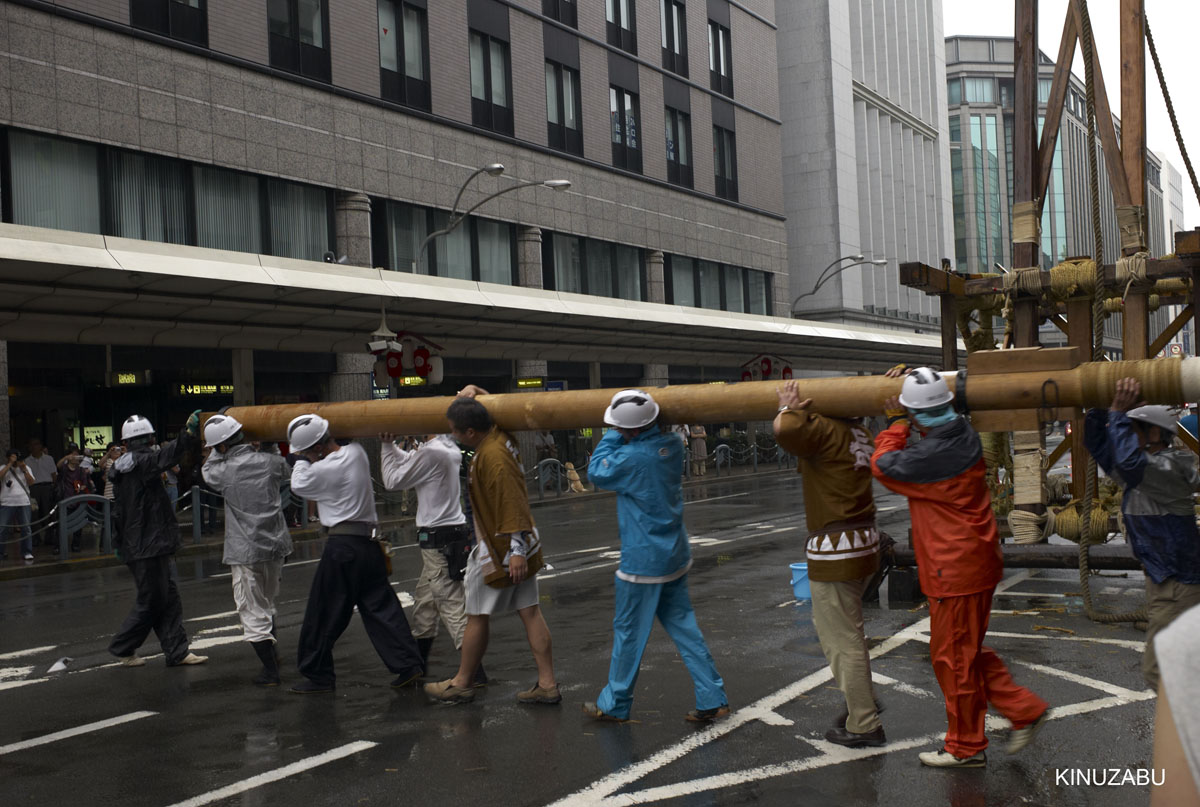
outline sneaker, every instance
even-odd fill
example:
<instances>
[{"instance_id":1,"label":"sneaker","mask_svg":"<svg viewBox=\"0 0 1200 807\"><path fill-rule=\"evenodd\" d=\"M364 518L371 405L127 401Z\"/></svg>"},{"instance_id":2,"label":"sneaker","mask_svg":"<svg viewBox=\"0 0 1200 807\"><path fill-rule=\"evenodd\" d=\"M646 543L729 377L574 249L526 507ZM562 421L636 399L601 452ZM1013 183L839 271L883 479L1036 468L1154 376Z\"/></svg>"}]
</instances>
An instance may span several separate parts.
<instances>
[{"instance_id":1,"label":"sneaker","mask_svg":"<svg viewBox=\"0 0 1200 807\"><path fill-rule=\"evenodd\" d=\"M194 654L189 652L184 658L177 662L167 666L187 666L204 664L208 661L208 657Z\"/></svg>"},{"instance_id":2,"label":"sneaker","mask_svg":"<svg viewBox=\"0 0 1200 807\"><path fill-rule=\"evenodd\" d=\"M322 684L307 679L292 686L289 691L296 694L315 694L332 693L336 690L333 684Z\"/></svg>"},{"instance_id":3,"label":"sneaker","mask_svg":"<svg viewBox=\"0 0 1200 807\"><path fill-rule=\"evenodd\" d=\"M24 562L28 565L34 563L34 556L28 552L23 555Z\"/></svg>"},{"instance_id":4,"label":"sneaker","mask_svg":"<svg viewBox=\"0 0 1200 807\"><path fill-rule=\"evenodd\" d=\"M1011 730L1006 748L1007 754L1015 754L1032 742L1049 716L1049 709L1046 709L1038 719L1022 728Z\"/></svg>"},{"instance_id":5,"label":"sneaker","mask_svg":"<svg viewBox=\"0 0 1200 807\"><path fill-rule=\"evenodd\" d=\"M886 738L882 725L872 732L857 733L851 732L844 728L831 728L823 735L827 741L849 748L870 747L883 747L886 743Z\"/></svg>"},{"instance_id":6,"label":"sneaker","mask_svg":"<svg viewBox=\"0 0 1200 807\"><path fill-rule=\"evenodd\" d=\"M561 702L562 697L556 682L551 688L541 688L536 682L531 689L517 693L516 699L519 703L526 704L557 704Z\"/></svg>"},{"instance_id":7,"label":"sneaker","mask_svg":"<svg viewBox=\"0 0 1200 807\"><path fill-rule=\"evenodd\" d=\"M964 758L959 758L942 749L935 751L923 752L918 755L921 764L931 767L946 768L977 768L986 766L986 754L983 750L972 756Z\"/></svg>"},{"instance_id":8,"label":"sneaker","mask_svg":"<svg viewBox=\"0 0 1200 807\"><path fill-rule=\"evenodd\" d=\"M417 687L423 674L422 669L417 669L416 671L408 674L401 674L389 684L393 688Z\"/></svg>"},{"instance_id":9,"label":"sneaker","mask_svg":"<svg viewBox=\"0 0 1200 807\"><path fill-rule=\"evenodd\" d=\"M714 708L702 710L692 710L687 713L686 718L689 722L706 723L726 718L731 714L730 707L726 704Z\"/></svg>"},{"instance_id":10,"label":"sneaker","mask_svg":"<svg viewBox=\"0 0 1200 807\"><path fill-rule=\"evenodd\" d=\"M120 658L120 665L127 667L139 667L145 665L145 660L135 653L134 654Z\"/></svg>"},{"instance_id":11,"label":"sneaker","mask_svg":"<svg viewBox=\"0 0 1200 807\"><path fill-rule=\"evenodd\" d=\"M624 723L629 722L628 718L620 718L601 711L595 702L585 702L582 706L582 710L585 715L594 720L605 722Z\"/></svg>"},{"instance_id":12,"label":"sneaker","mask_svg":"<svg viewBox=\"0 0 1200 807\"><path fill-rule=\"evenodd\" d=\"M446 703L467 703L473 701L475 696L474 690L469 687L455 687L451 678L440 682L425 684L423 690L428 697Z\"/></svg>"}]
</instances>

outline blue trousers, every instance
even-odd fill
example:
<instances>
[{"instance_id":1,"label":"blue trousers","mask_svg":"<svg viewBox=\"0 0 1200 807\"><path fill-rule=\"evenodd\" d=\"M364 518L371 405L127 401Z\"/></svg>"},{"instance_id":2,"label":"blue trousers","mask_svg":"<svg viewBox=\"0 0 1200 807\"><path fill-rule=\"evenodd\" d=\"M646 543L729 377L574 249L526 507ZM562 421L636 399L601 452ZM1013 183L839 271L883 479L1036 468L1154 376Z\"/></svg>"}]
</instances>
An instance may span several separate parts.
<instances>
[{"instance_id":1,"label":"blue trousers","mask_svg":"<svg viewBox=\"0 0 1200 807\"><path fill-rule=\"evenodd\" d=\"M723 683L699 628L691 602L686 577L662 584L632 583L617 578L615 582L614 638L608 683L597 700L598 709L621 720L629 717L641 660L656 616L673 641L693 680L696 708L701 710L715 708L728 703Z\"/></svg>"}]
</instances>

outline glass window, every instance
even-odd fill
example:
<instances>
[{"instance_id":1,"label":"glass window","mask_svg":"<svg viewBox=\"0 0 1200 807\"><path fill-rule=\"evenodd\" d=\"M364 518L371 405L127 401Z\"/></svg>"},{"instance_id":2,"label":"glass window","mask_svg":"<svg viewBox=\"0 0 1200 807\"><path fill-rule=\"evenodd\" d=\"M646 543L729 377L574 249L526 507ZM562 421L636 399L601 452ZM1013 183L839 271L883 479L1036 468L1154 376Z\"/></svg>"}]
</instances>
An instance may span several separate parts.
<instances>
[{"instance_id":1,"label":"glass window","mask_svg":"<svg viewBox=\"0 0 1200 807\"><path fill-rule=\"evenodd\" d=\"M640 250L634 247L618 244L615 249L617 287L616 294L618 298L630 300L642 300L642 266Z\"/></svg>"},{"instance_id":2,"label":"glass window","mask_svg":"<svg viewBox=\"0 0 1200 807\"><path fill-rule=\"evenodd\" d=\"M665 111L665 128L668 181L688 187L693 186L693 174L691 162L690 123L690 115L666 106Z\"/></svg>"},{"instance_id":3,"label":"glass window","mask_svg":"<svg viewBox=\"0 0 1200 807\"><path fill-rule=\"evenodd\" d=\"M555 289L559 291L578 293L583 293L582 252L582 240L576 237L557 234L553 234L552 239Z\"/></svg>"},{"instance_id":4,"label":"glass window","mask_svg":"<svg viewBox=\"0 0 1200 807\"><path fill-rule=\"evenodd\" d=\"M269 43L269 58L271 66L325 82L330 81L331 71L326 26L327 9L323 0L267 0Z\"/></svg>"},{"instance_id":5,"label":"glass window","mask_svg":"<svg viewBox=\"0 0 1200 807\"><path fill-rule=\"evenodd\" d=\"M425 10L398 0L378 0L379 44L381 75L381 94L383 98L426 110L430 109L430 86L427 80L427 31Z\"/></svg>"},{"instance_id":6,"label":"glass window","mask_svg":"<svg viewBox=\"0 0 1200 807\"><path fill-rule=\"evenodd\" d=\"M697 304L695 286L695 269L691 259L671 255L670 265L672 284L672 302L677 305L695 307Z\"/></svg>"},{"instance_id":7,"label":"glass window","mask_svg":"<svg viewBox=\"0 0 1200 807\"><path fill-rule=\"evenodd\" d=\"M484 37L480 34L472 32L470 38L471 93L473 99L487 101L487 89L484 47Z\"/></svg>"},{"instance_id":8,"label":"glass window","mask_svg":"<svg viewBox=\"0 0 1200 807\"><path fill-rule=\"evenodd\" d=\"M727 266L724 269L725 301L725 309L734 312L742 312L746 309L743 291L743 270L737 267Z\"/></svg>"},{"instance_id":9,"label":"glass window","mask_svg":"<svg viewBox=\"0 0 1200 807\"><path fill-rule=\"evenodd\" d=\"M479 280L483 282L509 285L513 285L513 247L511 238L512 224L483 219L475 219L475 225L478 243L479 265Z\"/></svg>"},{"instance_id":10,"label":"glass window","mask_svg":"<svg viewBox=\"0 0 1200 807\"><path fill-rule=\"evenodd\" d=\"M381 68L397 72L399 68L398 63L398 32L396 24L396 4L391 0L379 0L378 5L379 42Z\"/></svg>"},{"instance_id":11,"label":"glass window","mask_svg":"<svg viewBox=\"0 0 1200 807\"><path fill-rule=\"evenodd\" d=\"M271 253L277 256L319 261L330 248L330 228L329 193L324 189L280 180L270 179L268 183L268 202L271 239Z\"/></svg>"},{"instance_id":12,"label":"glass window","mask_svg":"<svg viewBox=\"0 0 1200 807\"><path fill-rule=\"evenodd\" d=\"M732 76L731 45L730 32L728 28L710 19L708 24L709 44L710 87L714 91L733 97Z\"/></svg>"},{"instance_id":13,"label":"glass window","mask_svg":"<svg viewBox=\"0 0 1200 807\"><path fill-rule=\"evenodd\" d=\"M606 29L608 43L636 55L636 27L634 19L634 3L629 0L606 0Z\"/></svg>"},{"instance_id":14,"label":"glass window","mask_svg":"<svg viewBox=\"0 0 1200 807\"><path fill-rule=\"evenodd\" d=\"M962 103L961 80L957 78L949 80L947 84L947 101L949 106L957 106Z\"/></svg>"},{"instance_id":15,"label":"glass window","mask_svg":"<svg viewBox=\"0 0 1200 807\"><path fill-rule=\"evenodd\" d=\"M770 275L764 272L753 270L746 270L748 296L746 310L750 314L768 315L770 311L770 286L769 281Z\"/></svg>"},{"instance_id":16,"label":"glass window","mask_svg":"<svg viewBox=\"0 0 1200 807\"><path fill-rule=\"evenodd\" d=\"M206 10L206 0L130 0L130 22L133 27L157 33L204 47L208 46Z\"/></svg>"},{"instance_id":17,"label":"glass window","mask_svg":"<svg viewBox=\"0 0 1200 807\"><path fill-rule=\"evenodd\" d=\"M427 235L427 214L424 208L392 201L386 201L386 232L388 241L387 250L392 268L398 271L412 271L412 261L417 257L421 243ZM417 268L419 274L430 274L426 251L425 258Z\"/></svg>"},{"instance_id":18,"label":"glass window","mask_svg":"<svg viewBox=\"0 0 1200 807\"><path fill-rule=\"evenodd\" d=\"M955 115L949 116L949 136L950 142L959 142L961 139L960 122L959 116Z\"/></svg>"},{"instance_id":19,"label":"glass window","mask_svg":"<svg viewBox=\"0 0 1200 807\"><path fill-rule=\"evenodd\" d=\"M450 233L438 237L431 242L427 250L432 250L436 256L437 276L449 277L467 280L474 280L471 243L470 222L464 221ZM444 229L448 224L450 218L446 212L438 211L433 214L433 231Z\"/></svg>"},{"instance_id":20,"label":"glass window","mask_svg":"<svg viewBox=\"0 0 1200 807\"><path fill-rule=\"evenodd\" d=\"M130 238L179 244L189 244L190 211L185 164L180 161L112 149L108 154L109 178L109 205L114 235Z\"/></svg>"},{"instance_id":21,"label":"glass window","mask_svg":"<svg viewBox=\"0 0 1200 807\"><path fill-rule=\"evenodd\" d=\"M688 76L688 69L686 39L686 15L683 0L660 0L660 20L662 61L663 67L683 76Z\"/></svg>"},{"instance_id":22,"label":"glass window","mask_svg":"<svg viewBox=\"0 0 1200 807\"><path fill-rule=\"evenodd\" d=\"M639 141L640 115L637 95L616 87L610 87L610 114L613 162L615 166L638 172L642 170L642 164Z\"/></svg>"},{"instance_id":23,"label":"glass window","mask_svg":"<svg viewBox=\"0 0 1200 807\"><path fill-rule=\"evenodd\" d=\"M513 121L510 103L510 60L508 43L472 30L470 34L470 56L472 103L472 116L474 125L511 135L513 130Z\"/></svg>"},{"instance_id":24,"label":"glass window","mask_svg":"<svg viewBox=\"0 0 1200 807\"><path fill-rule=\"evenodd\" d=\"M613 297L613 269L612 244L592 239L586 239L586 292L590 294L609 297Z\"/></svg>"},{"instance_id":25,"label":"glass window","mask_svg":"<svg viewBox=\"0 0 1200 807\"><path fill-rule=\"evenodd\" d=\"M576 0L543 0L543 14L564 24L575 28L577 24L577 15Z\"/></svg>"},{"instance_id":26,"label":"glass window","mask_svg":"<svg viewBox=\"0 0 1200 807\"><path fill-rule=\"evenodd\" d=\"M493 40L489 49L490 59L491 101L494 105L505 107L509 106L508 95L508 71L507 67L508 47L506 43L501 43Z\"/></svg>"},{"instance_id":27,"label":"glass window","mask_svg":"<svg viewBox=\"0 0 1200 807\"><path fill-rule=\"evenodd\" d=\"M547 60L545 68L548 135L549 147L582 155L583 145L580 123L581 116L580 103L579 75L577 70Z\"/></svg>"},{"instance_id":28,"label":"glass window","mask_svg":"<svg viewBox=\"0 0 1200 807\"><path fill-rule=\"evenodd\" d=\"M300 40L303 43L319 48L325 47L324 38L322 4L322 0L297 0Z\"/></svg>"},{"instance_id":29,"label":"glass window","mask_svg":"<svg viewBox=\"0 0 1200 807\"><path fill-rule=\"evenodd\" d=\"M976 249L977 267L975 271L985 272L991 265L988 260L987 215L985 184L985 165L982 115L971 115L971 155L974 168L973 175L975 189L974 193L975 205L975 226L974 237Z\"/></svg>"},{"instance_id":30,"label":"glass window","mask_svg":"<svg viewBox=\"0 0 1200 807\"><path fill-rule=\"evenodd\" d=\"M720 269L718 264L711 262L700 260L697 264L700 298L699 303L700 307L721 310L721 286Z\"/></svg>"},{"instance_id":31,"label":"glass window","mask_svg":"<svg viewBox=\"0 0 1200 807\"><path fill-rule=\"evenodd\" d=\"M101 233L100 198L96 146L62 139L9 130L9 142L12 186L11 195L13 222L17 224L93 233Z\"/></svg>"},{"instance_id":32,"label":"glass window","mask_svg":"<svg viewBox=\"0 0 1200 807\"><path fill-rule=\"evenodd\" d=\"M1043 78L1038 80L1038 104L1046 104L1049 100L1052 88L1052 80Z\"/></svg>"},{"instance_id":33,"label":"glass window","mask_svg":"<svg viewBox=\"0 0 1200 807\"><path fill-rule=\"evenodd\" d=\"M965 95L967 103L994 103L994 80L990 78L969 77L964 79L965 89Z\"/></svg>"},{"instance_id":34,"label":"glass window","mask_svg":"<svg viewBox=\"0 0 1200 807\"><path fill-rule=\"evenodd\" d=\"M426 33L425 12L405 3L403 14L404 23L403 28L403 34L405 73L409 78L425 80L425 39Z\"/></svg>"},{"instance_id":35,"label":"glass window","mask_svg":"<svg viewBox=\"0 0 1200 807\"><path fill-rule=\"evenodd\" d=\"M738 191L736 161L736 142L734 133L720 127L713 126L713 148L716 196L736 201L738 197Z\"/></svg>"},{"instance_id":36,"label":"glass window","mask_svg":"<svg viewBox=\"0 0 1200 807\"><path fill-rule=\"evenodd\" d=\"M256 177L238 172L202 166L193 166L193 179L197 226L197 245L204 247L262 254L262 222L260 200L260 182Z\"/></svg>"}]
</instances>

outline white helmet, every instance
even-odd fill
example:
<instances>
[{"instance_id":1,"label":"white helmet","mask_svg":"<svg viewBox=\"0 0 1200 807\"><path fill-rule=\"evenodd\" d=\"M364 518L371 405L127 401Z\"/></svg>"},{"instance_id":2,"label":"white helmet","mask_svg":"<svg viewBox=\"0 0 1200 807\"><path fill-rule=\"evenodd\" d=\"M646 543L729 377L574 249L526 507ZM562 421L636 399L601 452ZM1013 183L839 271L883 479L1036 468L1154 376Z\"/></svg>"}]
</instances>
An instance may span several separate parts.
<instances>
[{"instance_id":1,"label":"white helmet","mask_svg":"<svg viewBox=\"0 0 1200 807\"><path fill-rule=\"evenodd\" d=\"M311 448L323 439L329 433L329 424L327 420L317 414L307 414L298 416L290 421L286 431L291 453L301 452Z\"/></svg>"},{"instance_id":2,"label":"white helmet","mask_svg":"<svg viewBox=\"0 0 1200 807\"><path fill-rule=\"evenodd\" d=\"M1173 435L1177 434L1179 426L1177 418L1170 408L1164 405L1144 405L1128 411L1127 416L1132 420L1148 425L1157 426Z\"/></svg>"},{"instance_id":3,"label":"white helmet","mask_svg":"<svg viewBox=\"0 0 1200 807\"><path fill-rule=\"evenodd\" d=\"M121 440L127 440L140 437L153 435L155 431L151 423L147 418L136 414L130 416L123 424L121 430Z\"/></svg>"},{"instance_id":4,"label":"white helmet","mask_svg":"<svg viewBox=\"0 0 1200 807\"><path fill-rule=\"evenodd\" d=\"M225 442L242 430L242 424L231 416L216 414L209 418L204 427L205 448L213 448Z\"/></svg>"},{"instance_id":5,"label":"white helmet","mask_svg":"<svg viewBox=\"0 0 1200 807\"><path fill-rule=\"evenodd\" d=\"M940 374L927 367L920 367L911 371L904 379L899 401L905 408L915 410L925 410L940 407L952 401L954 396L947 384Z\"/></svg>"},{"instance_id":6,"label":"white helmet","mask_svg":"<svg viewBox=\"0 0 1200 807\"><path fill-rule=\"evenodd\" d=\"M659 414L659 407L648 393L637 389L628 389L615 394L604 414L604 422L611 426L628 429L641 428L655 421Z\"/></svg>"}]
</instances>

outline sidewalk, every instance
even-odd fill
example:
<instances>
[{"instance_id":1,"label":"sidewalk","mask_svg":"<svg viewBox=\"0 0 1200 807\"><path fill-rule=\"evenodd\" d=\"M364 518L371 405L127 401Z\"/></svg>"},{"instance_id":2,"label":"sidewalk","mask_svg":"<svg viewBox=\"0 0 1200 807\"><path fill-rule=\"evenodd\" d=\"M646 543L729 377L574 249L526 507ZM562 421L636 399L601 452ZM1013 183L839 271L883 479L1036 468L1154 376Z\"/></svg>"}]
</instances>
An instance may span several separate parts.
<instances>
[{"instance_id":1,"label":"sidewalk","mask_svg":"<svg viewBox=\"0 0 1200 807\"><path fill-rule=\"evenodd\" d=\"M91 547L62 559L51 554L51 548L45 545L34 547L35 563L26 566L19 558L0 562L0 582L60 573L110 567L122 565L113 554L99 555L95 538L85 534L84 543L90 543ZM705 477L685 479L683 485L685 489L702 485L744 478L749 476L766 477L795 472L793 468L779 469L775 463L764 463L756 474L749 465L723 469L720 478L711 469ZM396 545L412 542L413 515L380 515L379 532ZM200 543L192 543L190 530L184 529L183 543L176 555L177 559L221 552L223 537L205 536ZM543 498L539 499L536 490L530 490L530 503L533 508L571 500L616 497L613 492L593 490L582 494L566 492L558 496L548 490ZM321 540L321 533L316 525L291 529L293 543ZM8 554L15 554L15 541Z\"/></svg>"}]
</instances>

